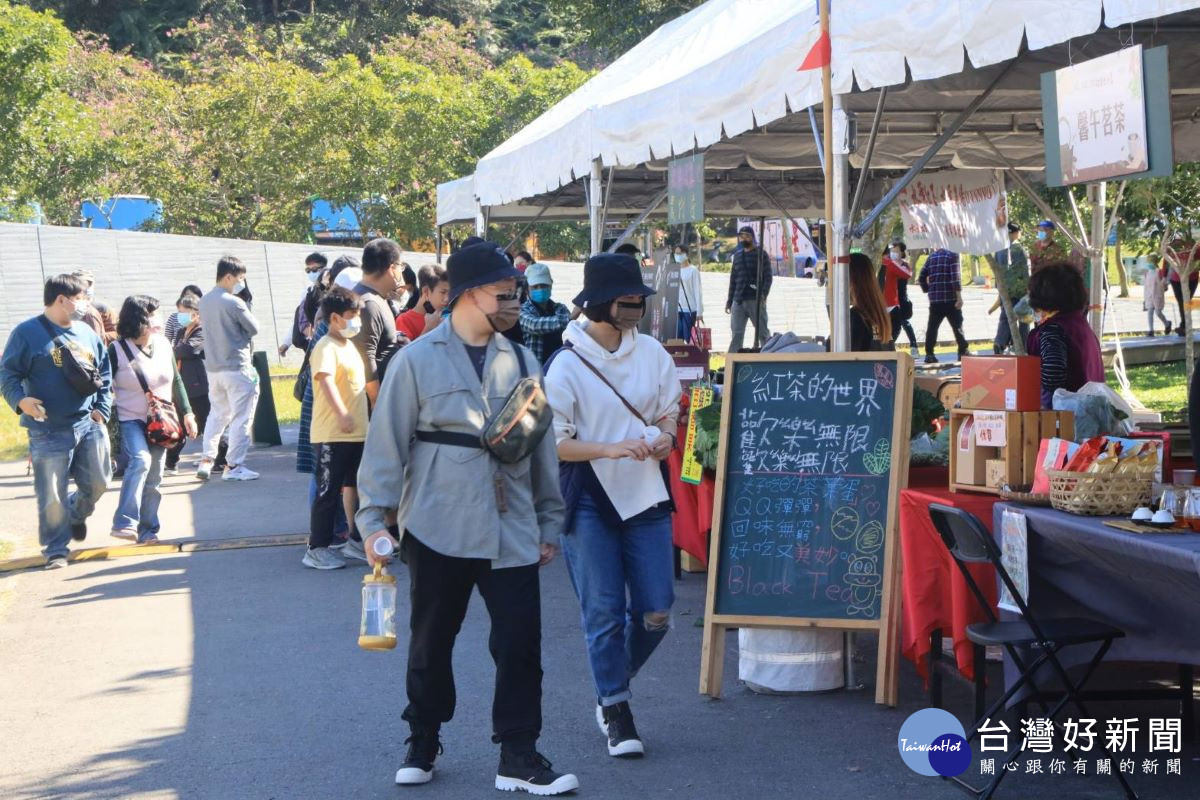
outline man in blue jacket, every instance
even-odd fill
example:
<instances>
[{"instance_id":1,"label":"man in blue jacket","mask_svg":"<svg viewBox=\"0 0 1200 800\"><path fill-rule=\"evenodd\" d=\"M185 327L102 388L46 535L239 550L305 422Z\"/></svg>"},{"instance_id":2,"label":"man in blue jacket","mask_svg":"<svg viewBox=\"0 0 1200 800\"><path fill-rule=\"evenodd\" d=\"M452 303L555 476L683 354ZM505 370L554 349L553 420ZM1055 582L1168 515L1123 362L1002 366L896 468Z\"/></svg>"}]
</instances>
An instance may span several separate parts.
<instances>
[{"instance_id":1,"label":"man in blue jacket","mask_svg":"<svg viewBox=\"0 0 1200 800\"><path fill-rule=\"evenodd\" d=\"M105 424L111 410L111 373L106 348L91 327L73 317L86 300L87 283L76 275L60 274L47 281L44 288L44 313L14 327L0 362L0 384L4 397L28 432L39 518L39 539L50 570L66 566L69 539L82 540L86 535L86 522L106 488L111 475L110 448ZM70 381L64 368L72 356L77 363L98 369L96 390L84 394ZM68 478L75 480L76 491L68 495Z\"/></svg>"}]
</instances>

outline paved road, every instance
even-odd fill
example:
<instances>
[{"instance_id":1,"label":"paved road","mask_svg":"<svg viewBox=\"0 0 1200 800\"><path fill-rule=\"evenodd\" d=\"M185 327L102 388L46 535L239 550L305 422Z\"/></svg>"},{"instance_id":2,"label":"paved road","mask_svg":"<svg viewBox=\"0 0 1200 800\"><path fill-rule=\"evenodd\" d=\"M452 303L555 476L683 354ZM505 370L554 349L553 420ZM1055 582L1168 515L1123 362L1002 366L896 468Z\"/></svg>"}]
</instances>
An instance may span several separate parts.
<instances>
[{"instance_id":1,"label":"paved road","mask_svg":"<svg viewBox=\"0 0 1200 800\"><path fill-rule=\"evenodd\" d=\"M391 782L403 754L403 673L406 639L393 654L366 653L355 647L361 568L321 574L300 567L301 547L293 546L141 557L75 564L56 572L0 573L0 798L170 798L234 800L431 797L451 800L500 797L491 787L497 749L489 742L492 671L486 647L487 615L476 600L460 635L456 664L460 701L458 717L447 727L436 785L403 791ZM785 697L756 696L737 684L736 636L729 637L724 700L710 701L697 695L704 580L692 574L678 583L674 630L636 682L634 707L650 756L640 763L610 760L593 722L593 700L575 602L561 559L543 571L546 752L557 766L579 773L584 796L622 798L818 797L891 800L958 798L949 785L913 774L901 763L894 743L906 716L926 705L922 687L910 665L902 661L900 708L874 706L872 637L862 636L864 691ZM179 478L168 498L183 536L258 535L302 530L304 481L293 473L288 450L257 451L251 461L265 479L251 484L202 486ZM1118 797L1107 779L1020 774L1010 777L1004 797L1064 799ZM1142 797L1200 798L1200 751L1191 745L1184 755L1184 778L1138 777ZM6 465L0 480L6 522L29 514L31 487L18 465ZM1097 713L1114 716L1168 716L1168 706L1134 709L1106 704ZM968 692L951 686L946 697L961 720L970 721ZM402 599L408 592L403 567L398 569Z\"/></svg>"},{"instance_id":2,"label":"paved road","mask_svg":"<svg viewBox=\"0 0 1200 800\"><path fill-rule=\"evenodd\" d=\"M294 471L296 430L294 426L282 430L284 445L275 447L255 447L247 460L248 465L262 475L260 480L252 482L224 482L216 478L204 483L196 481L194 473L199 449L197 443L190 443L181 462L179 476L164 478L160 539L174 541L212 540L245 536L299 533L308 530L307 488L309 477ZM13 546L13 556L39 555L40 550L37 544L37 515L31 478L26 477L26 463L22 462L0 462L0 501L4 510L0 538ZM119 497L120 479L112 482L89 522L88 547L126 544L109 536Z\"/></svg>"},{"instance_id":3,"label":"paved road","mask_svg":"<svg viewBox=\"0 0 1200 800\"><path fill-rule=\"evenodd\" d=\"M447 727L437 783L426 790L400 790L391 778L403 755L403 646L393 654L364 653L355 646L360 570L318 573L299 568L299 548L263 548L73 565L65 570L0 577L0 585L15 585L15 599L0 622L5 678L0 687L0 797L15 800L38 798L219 798L226 800L429 797L491 798L496 753L488 738L492 670L486 649L486 619L481 602L474 602L459 642L456 664L460 701L458 717ZM561 561L544 571L545 751L556 765L578 772L586 797L727 797L950 798L961 796L945 784L913 774L902 765L894 747L900 724L923 704L920 685L906 664L900 709L875 707L872 690L781 698L754 695L736 684L735 639L731 634L725 699L713 702L697 695L703 581L688 575L679 585L674 630L635 685L635 710L650 754L642 763L610 760L592 719L592 702L575 602ZM1007 797L1116 797L1103 780L1014 776ZM1199 797L1193 761L1189 780L1142 779L1143 797ZM966 692L948 692L960 717L969 715Z\"/></svg>"}]
</instances>

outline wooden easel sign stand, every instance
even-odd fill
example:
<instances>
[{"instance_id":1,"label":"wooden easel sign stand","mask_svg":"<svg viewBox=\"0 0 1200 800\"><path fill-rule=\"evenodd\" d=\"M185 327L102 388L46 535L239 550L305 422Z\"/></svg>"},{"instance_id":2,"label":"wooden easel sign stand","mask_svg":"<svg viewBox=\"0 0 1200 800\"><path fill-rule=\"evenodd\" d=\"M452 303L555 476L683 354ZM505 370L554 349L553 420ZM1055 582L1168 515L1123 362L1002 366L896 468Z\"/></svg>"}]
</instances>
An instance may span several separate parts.
<instances>
[{"instance_id":1,"label":"wooden easel sign stand","mask_svg":"<svg viewBox=\"0 0 1200 800\"><path fill-rule=\"evenodd\" d=\"M879 632L875 702L896 705L899 646L899 552L896 532L899 492L907 484L913 363L907 353L737 354L727 358L703 641L700 692L716 698L721 694L726 630L733 627L823 628Z\"/></svg>"}]
</instances>

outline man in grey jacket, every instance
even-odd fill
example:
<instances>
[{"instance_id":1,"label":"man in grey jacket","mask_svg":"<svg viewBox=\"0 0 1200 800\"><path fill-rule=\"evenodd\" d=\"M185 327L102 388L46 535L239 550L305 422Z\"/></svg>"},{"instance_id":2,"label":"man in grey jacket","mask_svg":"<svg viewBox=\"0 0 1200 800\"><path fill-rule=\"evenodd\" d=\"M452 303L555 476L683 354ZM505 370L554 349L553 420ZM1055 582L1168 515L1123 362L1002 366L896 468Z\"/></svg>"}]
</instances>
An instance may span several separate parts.
<instances>
[{"instance_id":1,"label":"man in grey jacket","mask_svg":"<svg viewBox=\"0 0 1200 800\"><path fill-rule=\"evenodd\" d=\"M206 480L210 477L223 433L229 428L228 464L222 476L225 481L242 481L258 479L259 474L245 467L244 462L250 446L253 417L260 389L258 376L252 364L252 338L259 332L258 324L245 302L236 295L245 290L246 267L236 257L224 256L218 261L216 286L200 299L200 314L204 321L204 360L208 379L211 408L203 439L203 457L197 469L197 479Z\"/></svg>"},{"instance_id":2,"label":"man in grey jacket","mask_svg":"<svg viewBox=\"0 0 1200 800\"><path fill-rule=\"evenodd\" d=\"M369 429L358 479L360 506L356 519L371 559L375 542L386 536L385 513L397 509L402 535L401 555L408 565L411 587L411 627L406 684L409 703L402 716L411 727L406 760L396 775L397 784L420 784L432 779L441 725L452 718L456 704L451 652L473 591L477 586L491 617L490 651L497 666L492 738L502 746L495 788L553 796L579 788L576 776L557 774L535 748L541 727L541 635L539 567L552 560L565 517L553 437L546 436L529 458L515 464L500 464L477 444L487 419L501 408L523 372L541 374L533 354L496 332L509 328L519 315L518 273L501 250L489 242L459 249L447 262L453 312L449 321L399 351L388 366Z\"/></svg>"}]
</instances>

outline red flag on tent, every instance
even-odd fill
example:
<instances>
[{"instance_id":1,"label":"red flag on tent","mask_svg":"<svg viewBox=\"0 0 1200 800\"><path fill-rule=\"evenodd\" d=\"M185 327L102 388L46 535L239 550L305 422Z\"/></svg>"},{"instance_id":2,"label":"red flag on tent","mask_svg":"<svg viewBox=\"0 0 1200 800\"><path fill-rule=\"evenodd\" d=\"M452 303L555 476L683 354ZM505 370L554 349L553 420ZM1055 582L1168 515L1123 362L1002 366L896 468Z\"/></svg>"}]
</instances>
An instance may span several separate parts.
<instances>
[{"instance_id":1,"label":"red flag on tent","mask_svg":"<svg viewBox=\"0 0 1200 800\"><path fill-rule=\"evenodd\" d=\"M831 43L828 31L823 31L816 42L808 53L797 71L805 71L823 68L831 63Z\"/></svg>"}]
</instances>

